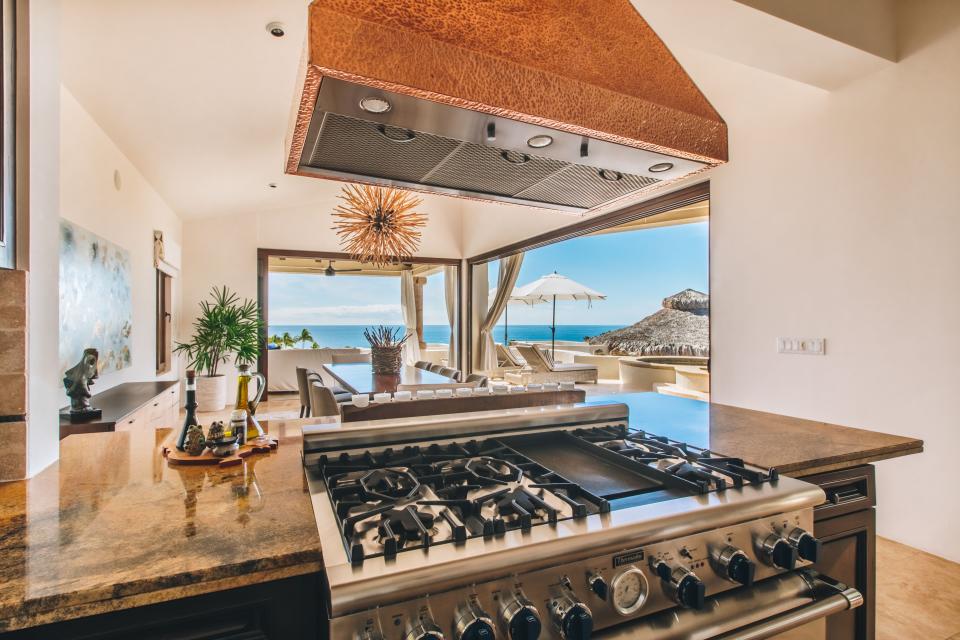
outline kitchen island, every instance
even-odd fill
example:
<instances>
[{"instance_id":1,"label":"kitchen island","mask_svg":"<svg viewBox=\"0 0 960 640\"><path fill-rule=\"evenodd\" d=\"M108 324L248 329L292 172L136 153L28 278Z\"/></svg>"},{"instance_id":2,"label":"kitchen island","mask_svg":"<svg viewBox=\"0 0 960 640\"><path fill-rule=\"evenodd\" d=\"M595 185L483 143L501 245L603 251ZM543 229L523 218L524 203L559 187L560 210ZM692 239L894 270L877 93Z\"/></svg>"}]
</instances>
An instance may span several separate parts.
<instances>
[{"instance_id":1,"label":"kitchen island","mask_svg":"<svg viewBox=\"0 0 960 640\"><path fill-rule=\"evenodd\" d=\"M300 426L325 420L268 421L264 426L281 441L277 452L254 457L233 468L169 467L161 455L164 442L173 436L172 430L72 435L63 441L60 461L32 479L0 485L0 631L13 631L11 638L58 638L96 631L104 636L117 630L170 629L169 638L190 628L193 638L214 637L227 625L260 630L268 637L309 637L314 632L321 602L319 537L300 462ZM737 451L714 449L763 466L790 465L801 476L829 468L844 473L861 469L865 462L921 451L920 441L726 407L660 402L654 394L629 394L609 398L630 404L632 426L699 444L697 438L712 440L714 432ZM785 444L802 437L812 444L785 452ZM285 623L282 636L265 625ZM212 625L208 636L198 633L200 623ZM767 441L750 451L746 443ZM841 501L837 506L846 510L852 503Z\"/></svg>"}]
</instances>

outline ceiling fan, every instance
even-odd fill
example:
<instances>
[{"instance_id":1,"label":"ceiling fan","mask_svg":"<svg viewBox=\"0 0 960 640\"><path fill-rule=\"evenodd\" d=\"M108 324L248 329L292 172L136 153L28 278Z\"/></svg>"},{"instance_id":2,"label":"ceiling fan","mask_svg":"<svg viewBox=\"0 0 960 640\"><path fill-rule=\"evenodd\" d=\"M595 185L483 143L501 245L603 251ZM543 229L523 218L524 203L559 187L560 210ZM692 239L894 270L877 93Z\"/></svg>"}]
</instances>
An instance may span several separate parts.
<instances>
[{"instance_id":1,"label":"ceiling fan","mask_svg":"<svg viewBox=\"0 0 960 640\"><path fill-rule=\"evenodd\" d=\"M339 273L359 272L362 271L362 268L345 269L335 269L333 266L333 260L330 260L328 266L323 270L324 276L334 276Z\"/></svg>"}]
</instances>

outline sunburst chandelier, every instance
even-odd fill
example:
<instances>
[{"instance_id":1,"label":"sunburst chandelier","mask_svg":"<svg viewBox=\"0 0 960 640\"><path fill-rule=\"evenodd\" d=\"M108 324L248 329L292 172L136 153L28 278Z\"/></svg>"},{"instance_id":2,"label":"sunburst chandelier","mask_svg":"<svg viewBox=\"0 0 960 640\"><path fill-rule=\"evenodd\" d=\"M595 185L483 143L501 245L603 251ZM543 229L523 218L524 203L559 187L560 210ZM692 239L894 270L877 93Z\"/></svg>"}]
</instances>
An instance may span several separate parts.
<instances>
[{"instance_id":1,"label":"sunburst chandelier","mask_svg":"<svg viewBox=\"0 0 960 640\"><path fill-rule=\"evenodd\" d=\"M341 247L356 260L373 264L378 267L399 262L412 256L418 249L421 237L420 227L425 225L428 217L413 210L423 203L420 198L407 191L364 185L348 184L338 197L344 202L335 208L333 229L340 238Z\"/></svg>"}]
</instances>

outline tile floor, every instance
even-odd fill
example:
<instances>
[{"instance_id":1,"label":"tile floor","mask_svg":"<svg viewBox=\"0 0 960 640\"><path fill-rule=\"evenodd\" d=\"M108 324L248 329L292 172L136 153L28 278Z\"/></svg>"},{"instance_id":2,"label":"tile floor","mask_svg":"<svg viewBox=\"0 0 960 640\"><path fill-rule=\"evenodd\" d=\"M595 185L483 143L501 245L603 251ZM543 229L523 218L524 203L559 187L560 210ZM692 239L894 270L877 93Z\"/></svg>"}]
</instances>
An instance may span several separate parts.
<instances>
[{"instance_id":1,"label":"tile floor","mask_svg":"<svg viewBox=\"0 0 960 640\"><path fill-rule=\"evenodd\" d=\"M877 538L877 640L960 640L960 565L891 540ZM273 418L296 418L299 414L299 401L296 394L274 394L271 399L261 404L256 415L262 420ZM616 381L602 381L596 385L584 385L589 395L611 394L621 391ZM206 424L215 419L226 419L230 415L228 411L198 415L201 423Z\"/></svg>"}]
</instances>

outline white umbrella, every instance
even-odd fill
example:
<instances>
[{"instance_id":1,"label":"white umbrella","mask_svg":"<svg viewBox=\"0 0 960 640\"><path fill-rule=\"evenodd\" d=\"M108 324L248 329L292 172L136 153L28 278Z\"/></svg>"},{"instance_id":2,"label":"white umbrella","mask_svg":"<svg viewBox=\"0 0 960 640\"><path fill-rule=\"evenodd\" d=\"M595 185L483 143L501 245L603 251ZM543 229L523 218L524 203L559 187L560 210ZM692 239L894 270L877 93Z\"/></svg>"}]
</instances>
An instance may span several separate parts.
<instances>
[{"instance_id":1,"label":"white umbrella","mask_svg":"<svg viewBox=\"0 0 960 640\"><path fill-rule=\"evenodd\" d=\"M556 326L556 300L585 300L590 304L595 300L601 300L606 299L606 295L554 272L526 285L518 287L514 290L514 295L527 301L536 300L543 302L553 301L553 312L551 330L551 358L554 358Z\"/></svg>"},{"instance_id":2,"label":"white umbrella","mask_svg":"<svg viewBox=\"0 0 960 640\"><path fill-rule=\"evenodd\" d=\"M514 288L513 293L508 300L508 304L504 309L504 345L509 344L508 337L508 309L510 303L523 303L531 306L537 304L547 302L547 300L539 298L529 298L518 295L517 288ZM488 294L488 304L492 302L496 295L496 287Z\"/></svg>"}]
</instances>

